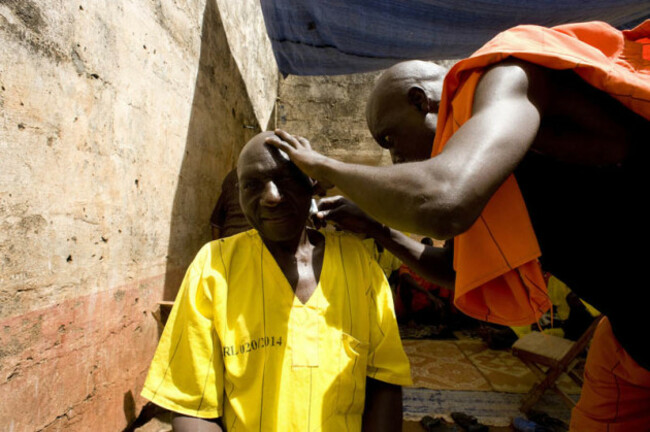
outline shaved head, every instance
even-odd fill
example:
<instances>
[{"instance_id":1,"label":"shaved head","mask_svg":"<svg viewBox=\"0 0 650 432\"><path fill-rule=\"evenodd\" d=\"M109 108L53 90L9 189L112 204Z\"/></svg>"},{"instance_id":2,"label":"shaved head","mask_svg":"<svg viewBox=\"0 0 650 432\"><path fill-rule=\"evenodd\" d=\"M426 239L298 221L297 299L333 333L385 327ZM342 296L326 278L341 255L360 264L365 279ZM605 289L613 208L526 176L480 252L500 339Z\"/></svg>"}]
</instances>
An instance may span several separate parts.
<instances>
[{"instance_id":1,"label":"shaved head","mask_svg":"<svg viewBox=\"0 0 650 432\"><path fill-rule=\"evenodd\" d=\"M311 202L312 186L310 179L293 164L285 153L264 141L268 138L274 136L274 132L267 131L254 136L243 148L238 159L237 171L239 180L239 192L241 208L248 221L260 234L265 241L282 241L295 238L304 230Z\"/></svg>"},{"instance_id":2,"label":"shaved head","mask_svg":"<svg viewBox=\"0 0 650 432\"><path fill-rule=\"evenodd\" d=\"M386 70L377 80L369 98L366 108L366 118L370 132L379 145L390 150L394 163L422 160L429 156L437 122L437 111L442 91L442 85L447 69L432 62L413 60L399 63Z\"/></svg>"},{"instance_id":3,"label":"shaved head","mask_svg":"<svg viewBox=\"0 0 650 432\"><path fill-rule=\"evenodd\" d=\"M288 160L288 156L284 153L265 143L265 139L275 135L273 131L265 131L256 135L245 144L240 153L237 166L239 171L241 168L242 164L246 164L251 157L261 152L280 156Z\"/></svg>"},{"instance_id":4,"label":"shaved head","mask_svg":"<svg viewBox=\"0 0 650 432\"><path fill-rule=\"evenodd\" d=\"M445 76L447 69L433 62L417 60L411 60L398 63L385 70L376 81L373 93L383 87L390 83L394 83L401 86L422 85L427 85L432 82L437 81L441 81Z\"/></svg>"}]
</instances>

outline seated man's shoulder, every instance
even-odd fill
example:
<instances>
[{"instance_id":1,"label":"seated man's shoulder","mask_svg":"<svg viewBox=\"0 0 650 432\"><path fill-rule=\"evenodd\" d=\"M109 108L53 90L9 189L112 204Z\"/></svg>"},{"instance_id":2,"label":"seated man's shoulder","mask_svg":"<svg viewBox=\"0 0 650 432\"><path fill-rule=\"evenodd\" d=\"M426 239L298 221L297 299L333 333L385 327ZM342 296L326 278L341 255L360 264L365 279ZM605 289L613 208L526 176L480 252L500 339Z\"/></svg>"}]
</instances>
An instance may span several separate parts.
<instances>
[{"instance_id":1,"label":"seated man's shoulder","mask_svg":"<svg viewBox=\"0 0 650 432\"><path fill-rule=\"evenodd\" d=\"M336 243L340 245L342 254L349 257L354 256L362 257L371 260L373 259L367 246L365 245L363 240L357 235L341 231L323 231L324 235L330 238L330 243Z\"/></svg>"},{"instance_id":2,"label":"seated man's shoulder","mask_svg":"<svg viewBox=\"0 0 650 432\"><path fill-rule=\"evenodd\" d=\"M250 229L227 237L223 237L215 240L213 240L207 243L210 247L214 247L219 244L224 245L231 245L244 243L253 241L259 237L258 231L254 229Z\"/></svg>"},{"instance_id":3,"label":"seated man's shoulder","mask_svg":"<svg viewBox=\"0 0 650 432\"><path fill-rule=\"evenodd\" d=\"M250 230L211 241L205 244L202 249L203 252L212 254L217 253L228 254L240 248L248 247L261 240L258 233L255 229L250 229Z\"/></svg>"},{"instance_id":4,"label":"seated man's shoulder","mask_svg":"<svg viewBox=\"0 0 650 432\"><path fill-rule=\"evenodd\" d=\"M222 238L205 243L197 253L189 267L197 271L202 271L205 269L217 269L223 266L227 268L234 264L237 265L248 262L253 256L260 256L252 251L258 250L262 242L257 231L253 229L237 234L231 236Z\"/></svg>"},{"instance_id":5,"label":"seated man's shoulder","mask_svg":"<svg viewBox=\"0 0 650 432\"><path fill-rule=\"evenodd\" d=\"M359 236L345 231L321 230L320 232L327 237L342 244L348 245L352 247L359 247L364 248L363 243L363 239L359 238Z\"/></svg>"}]
</instances>

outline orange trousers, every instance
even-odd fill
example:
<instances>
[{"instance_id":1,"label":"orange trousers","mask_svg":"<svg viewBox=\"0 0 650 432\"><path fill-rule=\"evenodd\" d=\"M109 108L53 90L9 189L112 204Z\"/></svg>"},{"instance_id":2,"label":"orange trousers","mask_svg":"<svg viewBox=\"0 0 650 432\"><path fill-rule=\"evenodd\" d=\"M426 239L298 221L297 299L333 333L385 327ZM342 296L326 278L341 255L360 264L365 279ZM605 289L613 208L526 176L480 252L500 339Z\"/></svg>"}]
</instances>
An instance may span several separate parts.
<instances>
[{"instance_id":1,"label":"orange trousers","mask_svg":"<svg viewBox=\"0 0 650 432\"><path fill-rule=\"evenodd\" d=\"M574 432L650 432L650 372L637 364L620 345L614 335L609 320L605 317L600 322L595 332L587 358L584 380L580 400L572 412L570 430ZM648 337L640 333L639 337Z\"/></svg>"}]
</instances>

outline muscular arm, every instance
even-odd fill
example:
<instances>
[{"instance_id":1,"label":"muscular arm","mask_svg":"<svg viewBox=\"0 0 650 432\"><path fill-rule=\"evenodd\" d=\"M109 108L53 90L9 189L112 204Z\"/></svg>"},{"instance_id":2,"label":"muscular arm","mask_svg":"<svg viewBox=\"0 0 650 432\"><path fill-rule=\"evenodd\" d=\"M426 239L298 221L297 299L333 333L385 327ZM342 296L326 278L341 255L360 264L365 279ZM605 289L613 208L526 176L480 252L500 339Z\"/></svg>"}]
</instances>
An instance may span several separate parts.
<instances>
[{"instance_id":1,"label":"muscular arm","mask_svg":"<svg viewBox=\"0 0 650 432\"><path fill-rule=\"evenodd\" d=\"M342 163L313 152L304 139L299 141L285 133L278 132L284 141L269 139L270 143L284 150L300 168L312 177L336 185L366 212L381 222L400 230L419 233L441 239L450 238L469 229L496 190L512 172L533 143L540 124L544 93L545 74L543 69L523 62L509 62L497 65L484 74L476 90L472 116L453 136L439 155L429 160L386 167L374 167Z\"/></svg>"},{"instance_id":2,"label":"muscular arm","mask_svg":"<svg viewBox=\"0 0 650 432\"><path fill-rule=\"evenodd\" d=\"M404 234L385 225L382 225L378 232L372 234L376 241L398 258L414 271L429 281L449 289L454 289L455 275L453 268L453 254L451 249L425 245L409 237Z\"/></svg>"},{"instance_id":3,"label":"muscular arm","mask_svg":"<svg viewBox=\"0 0 650 432\"><path fill-rule=\"evenodd\" d=\"M367 378L366 387L366 396L362 424L362 430L365 432L397 432L402 430L402 390L401 386L391 384L376 380L371 378Z\"/></svg>"},{"instance_id":4,"label":"muscular arm","mask_svg":"<svg viewBox=\"0 0 650 432\"><path fill-rule=\"evenodd\" d=\"M373 238L386 249L421 276L432 282L450 289L454 288L455 274L453 267L453 254L451 248L442 248L425 245L396 230L378 222L367 215L352 202L341 196L322 198L318 204L318 212L316 216L321 222L326 221L332 222L340 228L344 230L367 235Z\"/></svg>"}]
</instances>

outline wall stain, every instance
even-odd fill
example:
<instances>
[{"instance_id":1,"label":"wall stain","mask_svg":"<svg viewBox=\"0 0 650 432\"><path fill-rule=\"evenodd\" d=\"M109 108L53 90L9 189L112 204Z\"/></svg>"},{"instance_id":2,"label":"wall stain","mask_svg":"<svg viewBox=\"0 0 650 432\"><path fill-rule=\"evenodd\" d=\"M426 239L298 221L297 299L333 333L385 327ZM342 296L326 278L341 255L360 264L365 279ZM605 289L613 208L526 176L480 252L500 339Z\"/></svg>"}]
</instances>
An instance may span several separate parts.
<instances>
[{"instance_id":1,"label":"wall stain","mask_svg":"<svg viewBox=\"0 0 650 432\"><path fill-rule=\"evenodd\" d=\"M44 40L33 32L25 29L24 27L8 22L4 16L0 15L0 29L19 41L25 44L34 51L34 52L52 60L57 63L61 63L70 59L68 56L64 54L58 46L52 42ZM6 1L8 0L0 0L0 2Z\"/></svg>"},{"instance_id":2,"label":"wall stain","mask_svg":"<svg viewBox=\"0 0 650 432\"><path fill-rule=\"evenodd\" d=\"M46 28L46 25L41 14L40 10L32 0L0 0L0 4L7 6L22 23L33 32L40 34L42 29Z\"/></svg>"},{"instance_id":3,"label":"wall stain","mask_svg":"<svg viewBox=\"0 0 650 432\"><path fill-rule=\"evenodd\" d=\"M3 337L0 341L0 360L4 359L5 357L14 356L24 351L29 347L34 345L42 336L42 316L39 316L35 321L29 322L23 322L23 327L19 333L11 335L7 338ZM8 333L6 326L5 328L5 333Z\"/></svg>"},{"instance_id":4,"label":"wall stain","mask_svg":"<svg viewBox=\"0 0 650 432\"><path fill-rule=\"evenodd\" d=\"M42 30L46 28L46 24L41 14L39 9L32 0L0 0L0 5L4 5L10 9L20 23L12 23L8 21L6 17L0 14L0 31L26 45L36 53L48 58L58 63L69 60L69 56L64 53L57 44L49 40L44 39L42 35Z\"/></svg>"}]
</instances>

